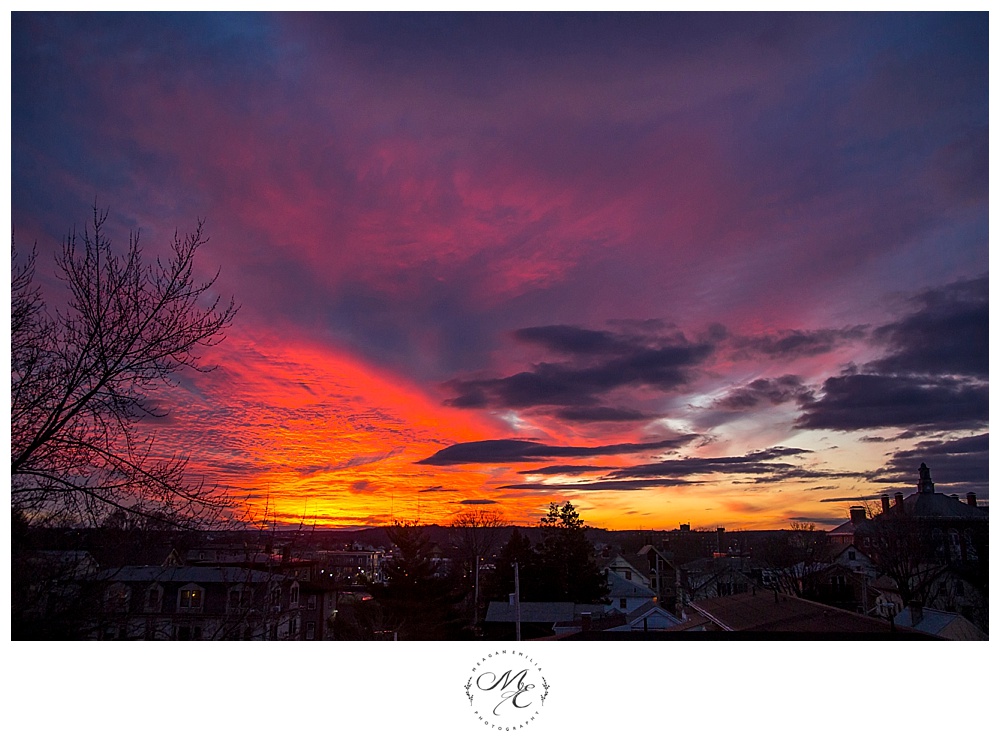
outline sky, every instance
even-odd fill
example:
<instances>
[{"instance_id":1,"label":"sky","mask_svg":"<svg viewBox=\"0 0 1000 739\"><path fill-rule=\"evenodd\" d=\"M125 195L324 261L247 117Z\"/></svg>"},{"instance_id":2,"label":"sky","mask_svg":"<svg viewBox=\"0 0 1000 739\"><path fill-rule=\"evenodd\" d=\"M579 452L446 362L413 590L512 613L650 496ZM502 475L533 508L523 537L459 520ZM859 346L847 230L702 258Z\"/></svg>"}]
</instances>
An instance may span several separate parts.
<instances>
[{"instance_id":1,"label":"sky","mask_svg":"<svg viewBox=\"0 0 1000 739\"><path fill-rule=\"evenodd\" d=\"M552 501L572 501L588 524L612 528L782 528L796 522L830 527L846 519L849 506L886 492L913 492L920 462L930 466L939 493L988 495L988 14L53 14L13 13L11 27L11 219L17 243L38 245L38 280L57 296L53 257L69 230L84 228L95 204L109 210L108 233L119 247L137 230L150 257L203 220L210 240L198 254L197 272L242 306L224 342L204 356L214 372L179 374L156 400L170 415L142 422L160 450L189 454L191 474L227 488L255 516L320 525L363 526L402 520L444 524L472 508L496 511L513 523L535 524Z\"/></svg>"}]
</instances>

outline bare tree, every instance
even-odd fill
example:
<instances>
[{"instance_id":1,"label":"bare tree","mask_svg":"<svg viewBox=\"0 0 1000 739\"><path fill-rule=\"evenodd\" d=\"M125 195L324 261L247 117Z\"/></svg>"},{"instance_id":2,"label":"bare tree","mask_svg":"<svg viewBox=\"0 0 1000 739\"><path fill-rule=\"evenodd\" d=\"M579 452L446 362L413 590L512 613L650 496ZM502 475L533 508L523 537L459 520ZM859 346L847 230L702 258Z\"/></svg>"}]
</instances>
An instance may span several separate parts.
<instances>
[{"instance_id":1,"label":"bare tree","mask_svg":"<svg viewBox=\"0 0 1000 739\"><path fill-rule=\"evenodd\" d=\"M481 557L488 556L497 546L502 538L505 528L510 525L500 512L481 508L477 508L457 515L452 521L453 539L463 561L470 567Z\"/></svg>"},{"instance_id":2,"label":"bare tree","mask_svg":"<svg viewBox=\"0 0 1000 739\"><path fill-rule=\"evenodd\" d=\"M200 221L195 231L182 238L175 234L168 259L145 263L137 232L131 235L126 253L118 254L103 231L108 212L94 208L92 230L68 235L56 260L57 275L69 292L63 303L49 310L34 282L35 252L19 266L16 245L12 242L11 412L12 510L34 522L53 515L70 516L78 523L95 523L117 509L147 521L176 524L194 520L221 509L225 501L211 488L186 476L187 457L163 453L140 425L140 418L165 415L150 399L151 392L170 384L173 374L184 367L202 371L199 352L221 341L238 308L212 297L213 279L197 283L192 272L195 254L206 241Z\"/></svg>"},{"instance_id":3,"label":"bare tree","mask_svg":"<svg viewBox=\"0 0 1000 739\"><path fill-rule=\"evenodd\" d=\"M810 597L814 595L816 577L829 566L832 552L826 532L817 529L813 523L791 522L789 531L772 535L765 540L759 557L768 564L771 576L777 588L783 592L799 597Z\"/></svg>"},{"instance_id":4,"label":"bare tree","mask_svg":"<svg viewBox=\"0 0 1000 739\"><path fill-rule=\"evenodd\" d=\"M453 539L465 571L469 578L472 590L472 601L471 605L473 626L478 622L480 607L480 569L484 558L489 556L498 547L504 532L509 524L500 512L482 508L476 508L457 515L452 521Z\"/></svg>"},{"instance_id":5,"label":"bare tree","mask_svg":"<svg viewBox=\"0 0 1000 739\"><path fill-rule=\"evenodd\" d=\"M904 607L913 602L925 603L930 583L943 567L933 567L926 535L916 518L904 511L894 508L886 513L869 519L863 526L868 545L863 547L877 571L888 576L896 585Z\"/></svg>"}]
</instances>

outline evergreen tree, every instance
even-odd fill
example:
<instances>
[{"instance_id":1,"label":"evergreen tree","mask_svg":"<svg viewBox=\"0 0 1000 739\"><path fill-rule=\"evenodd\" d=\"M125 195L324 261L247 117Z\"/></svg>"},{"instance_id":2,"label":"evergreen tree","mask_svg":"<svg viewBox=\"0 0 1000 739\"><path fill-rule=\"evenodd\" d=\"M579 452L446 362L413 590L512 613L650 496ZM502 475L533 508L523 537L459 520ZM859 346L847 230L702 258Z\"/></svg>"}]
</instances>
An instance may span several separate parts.
<instances>
[{"instance_id":1,"label":"evergreen tree","mask_svg":"<svg viewBox=\"0 0 1000 739\"><path fill-rule=\"evenodd\" d=\"M465 635L464 624L458 605L463 596L453 573L442 570L441 565L433 559L433 546L424 530L418 526L397 524L389 530L389 538L398 551L385 568L388 583L372 587L372 594L383 612L385 622L400 625L396 630L400 639L429 640L455 639Z\"/></svg>"},{"instance_id":2,"label":"evergreen tree","mask_svg":"<svg viewBox=\"0 0 1000 739\"><path fill-rule=\"evenodd\" d=\"M595 559L593 547L586 537L586 526L573 505L567 501L561 507L555 502L549 504L549 513L541 519L540 525L545 533L539 552L543 577L547 581L550 595L548 600L582 603L600 603L606 598L608 590L606 577L600 570Z\"/></svg>"},{"instance_id":3,"label":"evergreen tree","mask_svg":"<svg viewBox=\"0 0 1000 739\"><path fill-rule=\"evenodd\" d=\"M520 596L522 601L540 601L548 599L549 584L544 576L539 555L527 537L515 528L507 542L500 551L496 561L496 568L490 592L495 599L506 600L515 589L514 570L515 561L518 566L520 585Z\"/></svg>"}]
</instances>

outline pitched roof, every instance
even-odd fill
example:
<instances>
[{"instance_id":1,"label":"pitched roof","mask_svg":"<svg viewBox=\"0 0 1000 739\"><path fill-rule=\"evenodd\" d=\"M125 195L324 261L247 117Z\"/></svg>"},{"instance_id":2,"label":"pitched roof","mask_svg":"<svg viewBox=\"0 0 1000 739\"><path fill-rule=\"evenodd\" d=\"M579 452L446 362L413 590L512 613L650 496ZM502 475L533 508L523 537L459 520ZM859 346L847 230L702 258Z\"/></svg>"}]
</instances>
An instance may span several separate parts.
<instances>
[{"instance_id":1,"label":"pitched roof","mask_svg":"<svg viewBox=\"0 0 1000 739\"><path fill-rule=\"evenodd\" d=\"M938 493L917 493L904 498L902 505L904 512L917 518L949 519L956 520L984 520L988 518L988 511L985 507L971 506L957 498ZM890 507L890 514L894 510Z\"/></svg>"},{"instance_id":2,"label":"pitched roof","mask_svg":"<svg viewBox=\"0 0 1000 739\"><path fill-rule=\"evenodd\" d=\"M546 623L553 623L563 621L573 621L576 614L576 604L569 602L520 602L520 622L525 623L531 622ZM512 623L516 621L515 605L508 602L497 601L490 601L485 620L489 622L503 622ZM588 606L595 611L603 611L603 606Z\"/></svg>"},{"instance_id":3,"label":"pitched roof","mask_svg":"<svg viewBox=\"0 0 1000 739\"><path fill-rule=\"evenodd\" d=\"M850 520L849 520L826 532L829 535L853 535L856 529L855 524Z\"/></svg>"},{"instance_id":4,"label":"pitched roof","mask_svg":"<svg viewBox=\"0 0 1000 739\"><path fill-rule=\"evenodd\" d=\"M732 631L814 633L862 634L890 633L893 629L889 622L791 596L762 591L690 602L689 607L709 618L724 630Z\"/></svg>"},{"instance_id":5,"label":"pitched roof","mask_svg":"<svg viewBox=\"0 0 1000 739\"><path fill-rule=\"evenodd\" d=\"M285 576L239 567L217 567L195 566L165 567L161 566L125 566L125 567L106 569L99 573L98 578L118 582L184 582L209 583L254 583L285 580Z\"/></svg>"},{"instance_id":6,"label":"pitched roof","mask_svg":"<svg viewBox=\"0 0 1000 739\"><path fill-rule=\"evenodd\" d=\"M612 570L608 570L607 575L607 580L610 587L608 597L613 599L630 597L641 598L651 598L655 596L655 592L649 588L633 580L628 580L619 573Z\"/></svg>"},{"instance_id":7,"label":"pitched roof","mask_svg":"<svg viewBox=\"0 0 1000 739\"><path fill-rule=\"evenodd\" d=\"M651 602L642 605L625 615L627 625L629 625L637 623L653 614L657 614L676 625L681 623L680 619L656 603Z\"/></svg>"},{"instance_id":8,"label":"pitched roof","mask_svg":"<svg viewBox=\"0 0 1000 739\"><path fill-rule=\"evenodd\" d=\"M900 613L895 616L894 621L897 625L912 628L922 632L939 636L949 639L974 640L985 640L989 638L977 627L959 614L927 608L921 608L922 613L917 622L913 624L914 614L910 607L906 607Z\"/></svg>"}]
</instances>

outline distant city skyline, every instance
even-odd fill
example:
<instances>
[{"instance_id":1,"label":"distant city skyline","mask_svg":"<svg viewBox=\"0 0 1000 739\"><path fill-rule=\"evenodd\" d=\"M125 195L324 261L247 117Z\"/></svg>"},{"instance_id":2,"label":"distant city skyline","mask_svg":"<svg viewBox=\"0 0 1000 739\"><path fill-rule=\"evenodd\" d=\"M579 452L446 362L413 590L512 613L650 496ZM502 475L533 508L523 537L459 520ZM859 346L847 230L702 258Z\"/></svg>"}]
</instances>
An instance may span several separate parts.
<instances>
[{"instance_id":1,"label":"distant city skyline","mask_svg":"<svg viewBox=\"0 0 1000 739\"><path fill-rule=\"evenodd\" d=\"M988 18L987 13L781 14L13 14L12 19L12 226L18 246L38 245L37 279L55 301L53 256L70 229L83 230L94 204L110 210L107 232L122 247L137 228L149 258L203 219L210 242L198 253L197 269L242 306L225 341L204 356L215 372L182 374L155 399L170 415L146 423L162 452L190 454L190 471L287 524L366 526L405 520L444 524L471 507L489 507L516 524L535 524L552 501L571 500L588 524L615 529L778 528L800 521L826 528L846 519L850 501L915 490L920 463L930 466L938 492L988 496Z\"/></svg>"}]
</instances>

